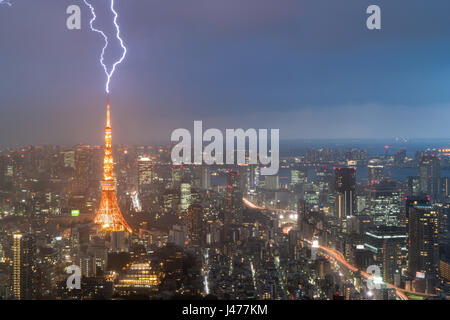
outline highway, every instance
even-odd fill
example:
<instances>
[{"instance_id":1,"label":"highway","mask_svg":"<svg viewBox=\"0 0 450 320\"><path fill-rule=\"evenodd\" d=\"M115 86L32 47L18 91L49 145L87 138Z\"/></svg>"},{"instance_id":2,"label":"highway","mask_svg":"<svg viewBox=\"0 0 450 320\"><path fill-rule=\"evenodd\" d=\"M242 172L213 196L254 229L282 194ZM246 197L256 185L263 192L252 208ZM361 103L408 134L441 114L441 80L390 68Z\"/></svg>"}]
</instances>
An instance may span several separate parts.
<instances>
[{"instance_id":1,"label":"highway","mask_svg":"<svg viewBox=\"0 0 450 320\"><path fill-rule=\"evenodd\" d=\"M319 250L326 253L331 256L342 266L354 272L359 272L364 278L368 279L372 279L372 276L347 262L345 258L342 253L338 251L331 248L319 245ZM401 300L409 300L405 293L428 297L429 296L435 296L435 295L419 293L408 291L404 289L399 288L391 284L387 284L389 288L396 289L396 293L397 297ZM266 208L258 206L253 203L247 199L243 197L243 202L247 207L255 209L266 210ZM306 239L303 240L311 245L311 241ZM286 210L280 210L278 211L286 212ZM290 213L294 213L293 211Z\"/></svg>"},{"instance_id":2,"label":"highway","mask_svg":"<svg viewBox=\"0 0 450 320\"><path fill-rule=\"evenodd\" d=\"M341 265L354 272L359 272L364 278L368 279L372 279L372 276L367 273L363 271L361 271L356 267L348 263L345 259L343 255L343 254L336 250L326 247L319 245L319 250L320 250L326 253L331 256ZM388 287L391 288L396 289L396 294L400 300L408 300L408 297L404 294L404 290L388 283ZM304 241L311 245L313 243L312 242L306 239L304 239Z\"/></svg>"}]
</instances>

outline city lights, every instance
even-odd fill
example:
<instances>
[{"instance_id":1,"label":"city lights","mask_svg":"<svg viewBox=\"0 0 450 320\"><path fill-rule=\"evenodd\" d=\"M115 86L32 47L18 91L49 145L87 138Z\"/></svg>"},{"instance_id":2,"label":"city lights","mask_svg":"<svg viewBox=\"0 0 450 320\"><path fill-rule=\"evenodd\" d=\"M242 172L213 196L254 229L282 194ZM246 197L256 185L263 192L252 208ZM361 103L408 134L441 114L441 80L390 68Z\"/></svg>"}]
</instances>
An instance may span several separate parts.
<instances>
[{"instance_id":1,"label":"city lights","mask_svg":"<svg viewBox=\"0 0 450 320\"><path fill-rule=\"evenodd\" d=\"M0 0L0 86L0 297L3 316L11 305L13 317L27 310L46 319L48 313L59 316L119 318L123 317L156 317L160 312L167 319L233 318L276 319L284 317L302 318L312 314L330 318L339 315L362 317L372 308L390 315L390 305L399 310L403 318L416 304L401 301L430 301L430 310L436 310L435 300L450 300L450 141L448 123L450 116L448 11L449 0L421 1L330 1L223 0L207 1L129 1L123 0L43 1ZM28 308L23 300L56 301L62 313L39 302ZM362 301L362 313L355 312L345 301ZM372 301L383 301L387 308L377 308ZM82 310L84 306L94 306L94 312Z\"/></svg>"}]
</instances>

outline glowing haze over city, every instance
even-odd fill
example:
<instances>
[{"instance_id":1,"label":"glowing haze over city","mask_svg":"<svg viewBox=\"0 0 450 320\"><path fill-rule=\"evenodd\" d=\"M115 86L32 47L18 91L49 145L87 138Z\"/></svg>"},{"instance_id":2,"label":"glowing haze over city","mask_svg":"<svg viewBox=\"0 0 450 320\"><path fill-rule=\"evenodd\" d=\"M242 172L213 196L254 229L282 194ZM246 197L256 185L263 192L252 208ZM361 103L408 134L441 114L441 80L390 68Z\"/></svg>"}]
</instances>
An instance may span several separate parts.
<instances>
[{"instance_id":1,"label":"glowing haze over city","mask_svg":"<svg viewBox=\"0 0 450 320\"><path fill-rule=\"evenodd\" d=\"M450 296L450 83L450 1L435 0L431 7L418 0L379 1L235 0L103 0L0 0L0 257L0 300L170 300L176 307L166 309L179 315L273 315L279 299L294 305L300 301L325 300L448 300ZM250 311L236 311L233 302L247 300Z\"/></svg>"}]
</instances>

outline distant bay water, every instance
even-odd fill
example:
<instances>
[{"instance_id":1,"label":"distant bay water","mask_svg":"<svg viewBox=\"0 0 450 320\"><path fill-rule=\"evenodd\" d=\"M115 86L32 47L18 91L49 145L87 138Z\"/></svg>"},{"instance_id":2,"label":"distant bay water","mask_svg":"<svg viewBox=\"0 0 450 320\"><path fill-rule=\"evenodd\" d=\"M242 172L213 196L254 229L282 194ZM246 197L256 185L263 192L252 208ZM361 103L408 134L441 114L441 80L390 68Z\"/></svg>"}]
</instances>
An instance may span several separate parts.
<instances>
[{"instance_id":1,"label":"distant bay water","mask_svg":"<svg viewBox=\"0 0 450 320\"><path fill-rule=\"evenodd\" d=\"M389 177L394 180L398 181L402 180L406 180L410 176L418 176L418 168L399 168L391 169L387 168L389 169L384 169L383 173L385 177ZM367 180L368 174L367 165L362 167L358 167L356 171L356 178L359 182ZM290 183L291 169L279 169L279 177L280 183ZM211 177L211 181L212 185L221 186L226 186L226 174ZM315 180L316 176L316 168L307 168L308 179ZM441 177L450 177L450 169L444 168L441 171Z\"/></svg>"}]
</instances>

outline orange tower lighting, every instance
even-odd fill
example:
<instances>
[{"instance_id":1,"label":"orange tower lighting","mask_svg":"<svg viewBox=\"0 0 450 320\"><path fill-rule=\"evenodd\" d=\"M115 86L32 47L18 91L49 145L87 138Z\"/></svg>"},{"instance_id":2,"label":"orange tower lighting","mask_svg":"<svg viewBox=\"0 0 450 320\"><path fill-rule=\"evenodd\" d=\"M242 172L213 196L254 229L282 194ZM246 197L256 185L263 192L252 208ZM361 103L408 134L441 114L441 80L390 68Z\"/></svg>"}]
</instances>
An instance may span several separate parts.
<instances>
[{"instance_id":1,"label":"orange tower lighting","mask_svg":"<svg viewBox=\"0 0 450 320\"><path fill-rule=\"evenodd\" d=\"M103 179L101 182L102 192L99 209L93 221L100 226L102 231L113 231L111 232L126 231L132 234L132 230L125 220L119 208L116 193L116 182L114 178L114 166L112 154L112 133L110 117L110 108L109 99L108 97L107 106L107 117L105 131L105 152L103 166Z\"/></svg>"}]
</instances>

